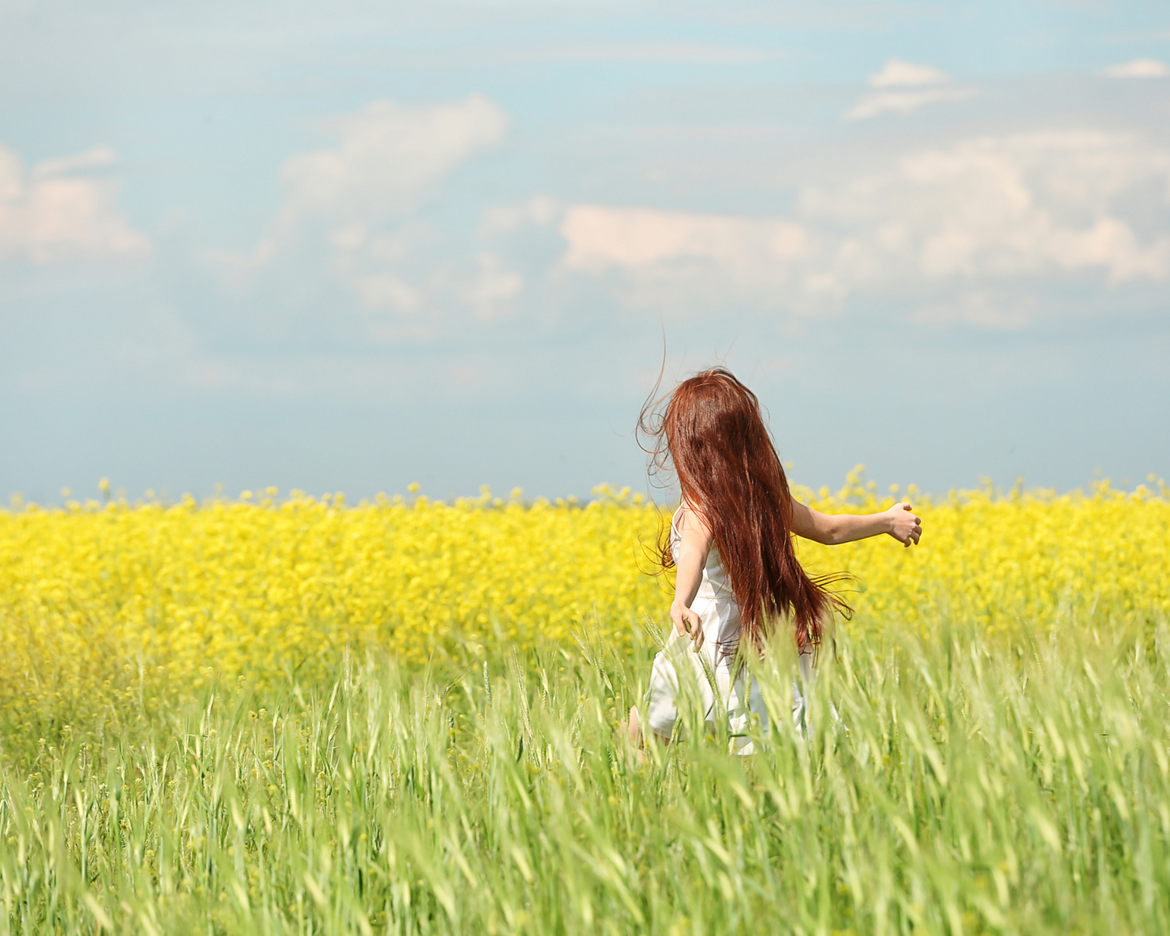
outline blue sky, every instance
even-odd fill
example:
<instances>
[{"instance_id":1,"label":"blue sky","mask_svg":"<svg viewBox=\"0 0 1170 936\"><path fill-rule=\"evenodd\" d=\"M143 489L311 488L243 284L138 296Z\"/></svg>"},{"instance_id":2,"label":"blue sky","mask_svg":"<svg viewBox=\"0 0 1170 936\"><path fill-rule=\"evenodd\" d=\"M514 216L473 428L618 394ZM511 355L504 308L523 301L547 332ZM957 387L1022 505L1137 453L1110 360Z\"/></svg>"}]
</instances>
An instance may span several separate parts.
<instances>
[{"instance_id":1,"label":"blue sky","mask_svg":"<svg viewBox=\"0 0 1170 936\"><path fill-rule=\"evenodd\" d=\"M873 479L937 491L975 485L980 477L1065 489L1087 484L1097 471L1134 484L1170 466L1170 16L1164 2L724 3L173 3L0 0L0 491L52 502L64 485L88 497L104 475L129 494L279 486L362 497L419 483L434 497L522 487L528 495L584 495L599 481L645 488L645 463L631 430L664 362L667 383L714 362L728 365L759 393L794 482L835 485L860 461Z\"/></svg>"}]
</instances>

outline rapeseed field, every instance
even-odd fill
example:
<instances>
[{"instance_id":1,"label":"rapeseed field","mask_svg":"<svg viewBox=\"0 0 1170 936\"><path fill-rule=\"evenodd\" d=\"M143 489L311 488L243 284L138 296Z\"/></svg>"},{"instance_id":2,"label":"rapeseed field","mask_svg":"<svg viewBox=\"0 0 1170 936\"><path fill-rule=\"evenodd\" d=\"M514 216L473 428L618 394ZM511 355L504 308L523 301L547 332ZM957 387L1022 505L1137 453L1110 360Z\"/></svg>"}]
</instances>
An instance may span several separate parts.
<instances>
[{"instance_id":1,"label":"rapeseed field","mask_svg":"<svg viewBox=\"0 0 1170 936\"><path fill-rule=\"evenodd\" d=\"M686 741L632 756L619 726L623 711L642 696L671 584L647 574L650 547L669 516L627 489L598 488L588 503L480 497L443 504L415 494L351 505L341 496L266 493L198 502L69 501L62 510L15 503L0 520L0 933L874 933L1155 933L1170 929L1170 574L1170 492L1161 481L1122 492L1101 481L1085 493L979 489L937 497L876 489L854 472L839 492L796 490L798 498L825 511L873 511L908 497L924 520L923 545L906 550L887 536L831 549L804 542L800 555L812 572L851 571L853 620L840 623L808 696L810 719L792 722L792 655L782 639L755 668L775 728L746 759L727 755L727 739L704 737L696 712Z\"/></svg>"},{"instance_id":2,"label":"rapeseed field","mask_svg":"<svg viewBox=\"0 0 1170 936\"><path fill-rule=\"evenodd\" d=\"M6 710L89 711L127 691L196 690L212 680L327 679L343 655L386 654L402 666L569 642L572 631L588 624L624 650L639 627L661 628L671 584L646 573L652 566L648 553L668 517L641 495L601 486L589 503L480 497L445 503L414 495L347 506L343 496L277 498L276 490L199 504L187 496L176 503L68 502L63 510L21 505L0 515L0 703ZM833 548L802 541L801 558L815 572L846 570L856 577L846 596L856 609L853 629L929 634L944 613L998 634L1023 624L1042 630L1089 612L1112 621L1166 616L1170 604L1170 500L1163 485L1122 493L1101 482L1090 495L976 490L933 499L907 492L925 522L926 538L919 548L903 549L887 536ZM874 511L888 506L855 470L840 491L797 489L799 499L824 511Z\"/></svg>"}]
</instances>

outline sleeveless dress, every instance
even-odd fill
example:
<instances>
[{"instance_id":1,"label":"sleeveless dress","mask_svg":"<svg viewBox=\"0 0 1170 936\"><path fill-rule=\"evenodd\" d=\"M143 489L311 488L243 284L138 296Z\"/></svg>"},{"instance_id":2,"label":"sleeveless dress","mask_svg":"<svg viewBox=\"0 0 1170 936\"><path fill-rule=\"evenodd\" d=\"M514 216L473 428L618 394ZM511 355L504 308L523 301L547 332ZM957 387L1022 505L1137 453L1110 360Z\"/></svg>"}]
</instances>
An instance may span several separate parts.
<instances>
[{"instance_id":1,"label":"sleeveless dress","mask_svg":"<svg viewBox=\"0 0 1170 936\"><path fill-rule=\"evenodd\" d=\"M745 735L751 721L758 717L762 733L767 734L769 727L768 715L757 683L736 660L740 636L741 614L717 550L713 544L702 572L701 582L690 608L701 618L704 642L696 652L689 636L681 633L672 624L664 648L655 657L650 678L646 724L657 735L670 739L674 733L679 703L696 705L702 708L708 730L714 731L721 722L727 726L732 753L752 754L753 744ZM794 678L793 715L800 727L805 723L805 702ZM682 539L677 526L681 510L675 510L670 529L671 555L676 555ZM801 674L805 681L811 678L810 654L799 656Z\"/></svg>"}]
</instances>

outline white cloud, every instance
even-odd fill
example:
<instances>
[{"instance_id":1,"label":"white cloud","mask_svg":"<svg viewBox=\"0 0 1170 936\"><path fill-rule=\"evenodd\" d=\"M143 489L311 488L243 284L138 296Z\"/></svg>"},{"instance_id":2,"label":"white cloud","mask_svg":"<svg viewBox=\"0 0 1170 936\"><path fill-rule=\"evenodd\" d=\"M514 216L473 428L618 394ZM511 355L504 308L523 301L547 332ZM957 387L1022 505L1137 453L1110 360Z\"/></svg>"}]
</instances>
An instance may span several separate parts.
<instances>
[{"instance_id":1,"label":"white cloud","mask_svg":"<svg viewBox=\"0 0 1170 936\"><path fill-rule=\"evenodd\" d=\"M561 272L598 276L612 285L631 306L658 306L682 313L720 307L728 302L769 303L793 290L790 280L808 248L806 231L799 225L783 218L756 218L634 207L577 204L566 206L557 229L567 245L559 267Z\"/></svg>"},{"instance_id":2,"label":"white cloud","mask_svg":"<svg viewBox=\"0 0 1170 936\"><path fill-rule=\"evenodd\" d=\"M855 106L845 113L845 118L851 120L869 119L887 113L909 114L925 105L947 101L960 101L969 99L979 94L976 88L933 88L920 90L883 92L863 95Z\"/></svg>"},{"instance_id":3,"label":"white cloud","mask_svg":"<svg viewBox=\"0 0 1170 936\"><path fill-rule=\"evenodd\" d=\"M1140 226L1134 206L1154 196L1170 207L1170 149L1123 134L1065 132L975 138L905 156L888 168L801 191L793 216L765 218L669 211L633 206L567 205L555 222L547 214L510 208L509 223L555 224L566 245L559 269L607 282L629 306L656 304L677 308L717 308L724 299L744 300L759 308L806 313L834 310L851 295L904 297L920 320L971 322L988 327L1015 327L1055 310L1030 300L1035 284L1075 280L1109 288L1136 281L1170 280L1170 233Z\"/></svg>"},{"instance_id":4,"label":"white cloud","mask_svg":"<svg viewBox=\"0 0 1170 936\"><path fill-rule=\"evenodd\" d=\"M892 58L886 62L881 71L869 77L869 84L873 87L881 89L893 87L920 87L948 83L951 79L947 74L931 66L916 64Z\"/></svg>"},{"instance_id":5,"label":"white cloud","mask_svg":"<svg viewBox=\"0 0 1170 936\"><path fill-rule=\"evenodd\" d=\"M862 95L857 104L845 113L845 119L855 120L869 119L885 113L909 114L926 105L948 101L962 101L978 95L978 90L972 87L951 87L951 78L946 73L931 66L912 63L892 58L886 62L881 71L870 76L868 80L870 85L880 91Z\"/></svg>"},{"instance_id":6,"label":"white cloud","mask_svg":"<svg viewBox=\"0 0 1170 936\"><path fill-rule=\"evenodd\" d=\"M504 136L508 118L498 106L481 95L473 95L462 101L412 107L388 100L372 103L359 112L336 119L329 127L339 136L338 147L300 154L285 162L279 177L287 193L284 213L293 217L314 216L373 222L410 210L432 192L434 184L474 153L497 144Z\"/></svg>"},{"instance_id":7,"label":"white cloud","mask_svg":"<svg viewBox=\"0 0 1170 936\"><path fill-rule=\"evenodd\" d=\"M625 208L594 205L571 205L566 211L559 230L569 246L564 259L566 266L591 270L614 266L636 269L676 260L695 259L709 261L731 270L751 270L763 265L772 266L799 258L805 250L805 233L801 227L788 221L636 208Z\"/></svg>"},{"instance_id":8,"label":"white cloud","mask_svg":"<svg viewBox=\"0 0 1170 936\"><path fill-rule=\"evenodd\" d=\"M42 162L25 175L20 160L12 151L0 145L0 260L18 256L39 265L72 259L97 260L136 260L149 256L154 248L146 236L132 229L127 219L116 207L117 183L109 179L89 178L71 173L96 166L110 165L117 160L113 152L105 148L95 148L83 154Z\"/></svg>"},{"instance_id":9,"label":"white cloud","mask_svg":"<svg viewBox=\"0 0 1170 936\"><path fill-rule=\"evenodd\" d=\"M1152 59L1137 59L1130 62L1116 65L1105 69L1106 76L1113 78L1154 78L1170 76L1170 67L1160 61Z\"/></svg>"},{"instance_id":10,"label":"white cloud","mask_svg":"<svg viewBox=\"0 0 1170 936\"><path fill-rule=\"evenodd\" d=\"M477 272L463 291L463 298L471 307L473 316L482 322L508 317L511 313L513 303L524 289L524 279L519 273L508 269L496 253L489 251L479 251L475 257Z\"/></svg>"},{"instance_id":11,"label":"white cloud","mask_svg":"<svg viewBox=\"0 0 1170 936\"><path fill-rule=\"evenodd\" d=\"M550 225L561 216L562 207L556 199L546 195L538 195L521 204L494 206L487 208L484 212L480 233L484 238L505 235L529 225L541 227Z\"/></svg>"},{"instance_id":12,"label":"white cloud","mask_svg":"<svg viewBox=\"0 0 1170 936\"><path fill-rule=\"evenodd\" d=\"M233 278L243 279L293 250L303 238L323 234L329 270L355 294L361 307L369 311L385 310L413 317L424 311L433 290L452 292L432 267L418 261L418 254L434 237L433 231L411 220L416 209L436 192L440 182L459 164L502 141L508 125L506 112L478 93L460 101L411 106L384 99L326 124L338 138L336 147L297 154L285 162L278 175L286 195L274 221L250 258L219 254L212 258ZM468 299L474 314L492 318L513 279L484 261L470 258L479 271L478 287Z\"/></svg>"},{"instance_id":13,"label":"white cloud","mask_svg":"<svg viewBox=\"0 0 1170 936\"><path fill-rule=\"evenodd\" d=\"M83 153L67 157L43 161L35 166L30 174L30 179L34 181L62 175L74 171L94 167L114 165L117 161L116 154L110 148L98 146Z\"/></svg>"},{"instance_id":14,"label":"white cloud","mask_svg":"<svg viewBox=\"0 0 1170 936\"><path fill-rule=\"evenodd\" d=\"M983 282L1097 269L1113 284L1141 278L1160 280L1170 277L1170 236L1161 233L1142 240L1118 207L1125 195L1153 184L1165 199L1170 175L1170 151L1124 135L1072 132L979 138L905 157L893 171L859 178L833 188L805 191L798 205L803 222L814 228L833 225L841 238L832 276L852 289L895 283L906 275L931 280L954 278Z\"/></svg>"},{"instance_id":15,"label":"white cloud","mask_svg":"<svg viewBox=\"0 0 1170 936\"><path fill-rule=\"evenodd\" d=\"M379 269L368 272L355 272L347 278L349 285L357 295L362 307L368 310L387 309L406 315L415 315L422 309L424 297L422 291L408 282L392 269Z\"/></svg>"}]
</instances>

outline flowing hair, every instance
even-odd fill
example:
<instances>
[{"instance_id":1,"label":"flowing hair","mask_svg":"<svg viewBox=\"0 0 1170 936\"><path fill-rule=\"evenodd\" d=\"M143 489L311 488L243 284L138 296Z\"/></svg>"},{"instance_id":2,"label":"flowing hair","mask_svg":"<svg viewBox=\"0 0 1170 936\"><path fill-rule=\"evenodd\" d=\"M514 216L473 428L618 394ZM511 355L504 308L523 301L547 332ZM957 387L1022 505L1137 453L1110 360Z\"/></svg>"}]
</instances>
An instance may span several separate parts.
<instances>
[{"instance_id":1,"label":"flowing hair","mask_svg":"<svg viewBox=\"0 0 1170 936\"><path fill-rule=\"evenodd\" d=\"M639 417L638 430L641 447L649 454L651 475L674 468L684 501L708 524L741 614L741 632L759 652L780 616L791 619L799 651L815 651L821 641L825 623L834 609L848 616L851 608L826 586L846 576L809 577L797 560L791 534L792 511L790 490L785 473L762 417L757 397L728 371L719 367L697 373L657 400L652 392ZM653 560L664 572L674 566L668 530L661 532Z\"/></svg>"}]
</instances>

